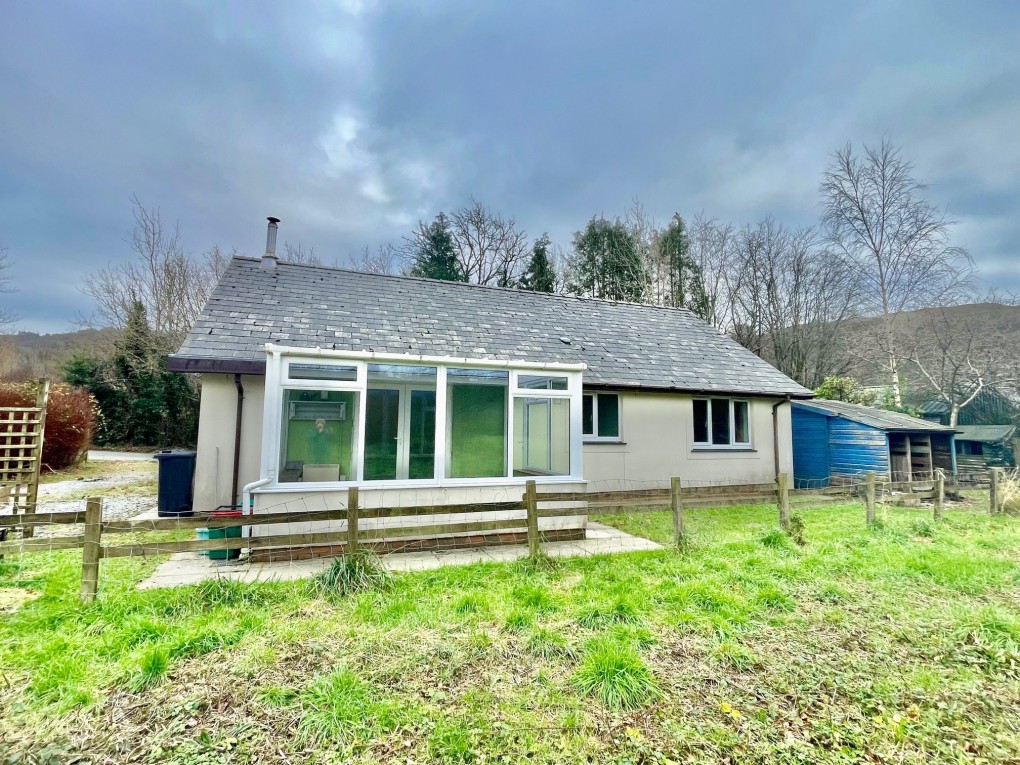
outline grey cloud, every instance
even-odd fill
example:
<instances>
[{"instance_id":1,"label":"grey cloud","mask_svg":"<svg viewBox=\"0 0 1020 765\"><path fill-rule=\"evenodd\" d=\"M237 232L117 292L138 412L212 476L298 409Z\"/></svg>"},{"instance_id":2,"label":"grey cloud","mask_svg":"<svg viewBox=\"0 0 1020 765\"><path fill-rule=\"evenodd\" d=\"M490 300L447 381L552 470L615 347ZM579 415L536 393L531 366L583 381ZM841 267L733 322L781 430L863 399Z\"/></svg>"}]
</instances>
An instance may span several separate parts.
<instances>
[{"instance_id":1,"label":"grey cloud","mask_svg":"<svg viewBox=\"0 0 1020 765\"><path fill-rule=\"evenodd\" d=\"M519 219L534 236L547 229L562 246L592 213L619 214L637 196L658 219L701 211L739 224L768 214L800 226L817 221L817 186L830 152L845 141L876 142L886 135L904 146L934 200L960 222L956 235L996 283L1020 289L1015 243L1020 237L1020 145L1014 137L1020 114L1020 70L1014 60L1020 10L1010 1L977 5L770 3L643 3L637 9L614 3L512 3L492 6L464 1L397 6L350 0L344 3L18 4L7 10L0 38L0 239L18 262L16 303L26 329L62 329L88 306L75 285L94 264L126 258L132 192L180 222L187 246L197 253L215 244L258 252L265 214L283 217L282 237L341 259L378 243L397 240L415 221L474 196Z\"/></svg>"}]
</instances>

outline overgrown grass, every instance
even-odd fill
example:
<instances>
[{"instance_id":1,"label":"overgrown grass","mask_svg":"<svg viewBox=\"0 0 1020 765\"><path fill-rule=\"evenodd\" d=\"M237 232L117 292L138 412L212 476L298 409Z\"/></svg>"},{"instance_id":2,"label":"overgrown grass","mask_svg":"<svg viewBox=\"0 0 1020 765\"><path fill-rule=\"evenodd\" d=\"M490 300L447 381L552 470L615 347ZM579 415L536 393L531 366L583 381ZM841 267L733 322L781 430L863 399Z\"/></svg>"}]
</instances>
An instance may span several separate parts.
<instances>
[{"instance_id":1,"label":"overgrown grass","mask_svg":"<svg viewBox=\"0 0 1020 765\"><path fill-rule=\"evenodd\" d=\"M927 510L886 510L874 528L865 528L863 507L797 508L805 528L802 547L780 531L773 506L690 511L686 519L690 542L683 550L450 568L385 578L368 559L343 559L314 581L245 585L219 579L173 590L135 591L134 585L152 570L154 560L114 559L103 562L100 598L88 608L77 603L80 554L68 552L9 558L0 564L0 589L32 594L18 609L0 616L0 740L10 753L51 751L62 761L79 755L119 762L222 763L247 762L586 762L1008 762L1020 756L1020 519L954 510L936 524ZM672 519L664 513L609 518L610 523L669 545Z\"/></svg>"},{"instance_id":2,"label":"overgrown grass","mask_svg":"<svg viewBox=\"0 0 1020 765\"><path fill-rule=\"evenodd\" d=\"M383 589L389 584L390 578L388 573L381 564L376 554L366 550L362 550L335 558L329 567L312 578L312 590L319 596L332 600L370 589Z\"/></svg>"},{"instance_id":3,"label":"overgrown grass","mask_svg":"<svg viewBox=\"0 0 1020 765\"><path fill-rule=\"evenodd\" d=\"M595 697L608 708L614 710L635 708L651 702L658 694L658 688L649 669L633 645L613 638L602 637L593 639L585 649L584 655L575 675L575 682L582 694Z\"/></svg>"}]
</instances>

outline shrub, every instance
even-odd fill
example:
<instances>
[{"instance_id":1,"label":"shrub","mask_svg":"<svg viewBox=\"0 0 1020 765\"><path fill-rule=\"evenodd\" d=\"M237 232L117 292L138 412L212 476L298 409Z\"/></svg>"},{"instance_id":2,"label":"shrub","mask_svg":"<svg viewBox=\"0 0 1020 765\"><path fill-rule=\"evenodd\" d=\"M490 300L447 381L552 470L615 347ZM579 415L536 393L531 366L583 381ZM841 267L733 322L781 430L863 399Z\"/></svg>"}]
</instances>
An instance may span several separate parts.
<instances>
[{"instance_id":1,"label":"shrub","mask_svg":"<svg viewBox=\"0 0 1020 765\"><path fill-rule=\"evenodd\" d=\"M96 421L97 411L95 401L89 393L65 384L60 383L51 385L47 410L42 461L44 467L49 470L62 470L78 463L84 459L91 444ZM35 406L36 388L34 383L0 383L0 407L18 407Z\"/></svg>"}]
</instances>

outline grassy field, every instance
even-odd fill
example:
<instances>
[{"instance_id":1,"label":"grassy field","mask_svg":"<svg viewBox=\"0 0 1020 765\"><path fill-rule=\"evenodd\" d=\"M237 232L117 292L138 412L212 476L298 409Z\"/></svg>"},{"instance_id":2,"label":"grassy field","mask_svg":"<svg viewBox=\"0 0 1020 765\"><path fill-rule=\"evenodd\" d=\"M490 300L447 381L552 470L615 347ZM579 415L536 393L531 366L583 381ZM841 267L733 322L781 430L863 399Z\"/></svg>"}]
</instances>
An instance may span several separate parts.
<instances>
[{"instance_id":1,"label":"grassy field","mask_svg":"<svg viewBox=\"0 0 1020 765\"><path fill-rule=\"evenodd\" d=\"M863 508L855 506L802 510L807 544L798 547L776 529L773 506L689 512L690 544L680 553L668 550L546 563L472 566L397 576L364 592L342 596L328 582L248 585L209 584L172 590L137 592L132 586L156 564L135 558L104 561L100 600L87 608L76 603L79 554L53 553L0 562L0 592L23 604L0 619L0 752L46 751L54 763L84 752L95 762L182 763L517 763L704 763L1018 762L1020 749L1020 519L958 510L936 526L927 510L889 509L876 529L863 528ZM667 514L616 518L616 525L665 543L671 531Z\"/></svg>"}]
</instances>

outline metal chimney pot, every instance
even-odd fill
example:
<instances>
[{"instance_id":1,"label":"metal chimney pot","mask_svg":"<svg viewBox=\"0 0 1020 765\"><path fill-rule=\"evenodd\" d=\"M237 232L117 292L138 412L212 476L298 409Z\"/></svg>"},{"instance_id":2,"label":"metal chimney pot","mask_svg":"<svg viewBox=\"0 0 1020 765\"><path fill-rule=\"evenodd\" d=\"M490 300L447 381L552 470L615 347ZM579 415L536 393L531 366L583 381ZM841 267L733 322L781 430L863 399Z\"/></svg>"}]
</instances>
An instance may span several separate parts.
<instances>
[{"instance_id":1,"label":"metal chimney pot","mask_svg":"<svg viewBox=\"0 0 1020 765\"><path fill-rule=\"evenodd\" d=\"M278 226L280 219L275 217L269 216L268 219L266 250L261 262L264 267L271 268L275 267L277 262L276 249Z\"/></svg>"}]
</instances>

